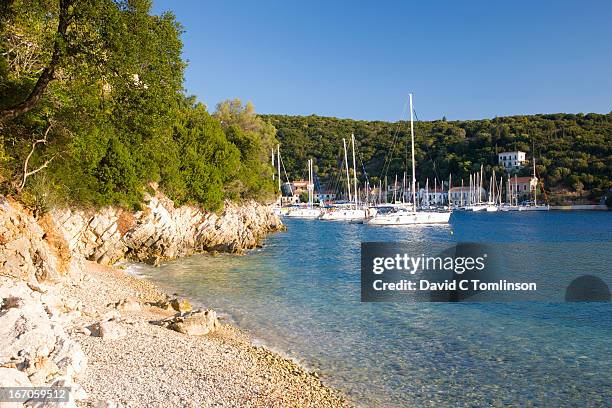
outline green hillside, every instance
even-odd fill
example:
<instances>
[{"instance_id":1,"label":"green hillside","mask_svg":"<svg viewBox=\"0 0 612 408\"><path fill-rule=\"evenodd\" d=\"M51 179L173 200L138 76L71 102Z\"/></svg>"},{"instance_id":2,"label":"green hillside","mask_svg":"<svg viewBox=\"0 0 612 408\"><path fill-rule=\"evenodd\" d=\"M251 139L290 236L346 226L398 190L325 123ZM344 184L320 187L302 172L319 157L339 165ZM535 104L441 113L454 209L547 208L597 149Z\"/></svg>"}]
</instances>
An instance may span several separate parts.
<instances>
[{"instance_id":1,"label":"green hillside","mask_svg":"<svg viewBox=\"0 0 612 408\"><path fill-rule=\"evenodd\" d=\"M518 150L525 151L529 160L535 155L538 175L543 181L549 200L554 203L567 202L584 202L599 199L612 185L612 113L606 114L548 114L524 116L499 117L494 119L455 121L444 120L417 122L415 128L416 139L417 177L422 184L427 179L447 180L450 172L458 184L461 178L467 181L470 173L478 170L482 164L488 176L494 168L499 175L504 172L503 167L497 165L497 152ZM339 169L342 165L342 137L349 139L353 132L357 140L359 177L362 181L366 178L361 170L364 166L372 185L387 174L390 183L397 173L401 180L404 168L410 168L409 123L402 121L393 123L380 121L365 121L315 116L262 115L261 117L277 128L277 138L281 143L284 164L291 178L301 178L305 172L307 158L315 158L315 170L321 182L332 188L339 183ZM531 174L532 168L528 166L519 172L519 176Z\"/></svg>"}]
</instances>

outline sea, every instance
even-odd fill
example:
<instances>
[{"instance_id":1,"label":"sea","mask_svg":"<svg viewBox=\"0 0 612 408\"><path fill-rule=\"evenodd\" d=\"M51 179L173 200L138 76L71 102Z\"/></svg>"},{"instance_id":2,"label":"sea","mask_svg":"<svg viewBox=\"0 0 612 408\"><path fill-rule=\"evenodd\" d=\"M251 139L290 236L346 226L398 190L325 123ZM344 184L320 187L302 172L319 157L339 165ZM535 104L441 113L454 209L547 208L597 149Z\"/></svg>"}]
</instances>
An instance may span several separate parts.
<instances>
[{"instance_id":1,"label":"sea","mask_svg":"<svg viewBox=\"0 0 612 408\"><path fill-rule=\"evenodd\" d=\"M608 302L567 302L558 293L537 301L506 301L426 302L404 301L370 303L361 301L360 251L362 242L394 242L408 244L438 243L452 245L463 242L521 246L522 250L514 259L528 264L540 281L555 282L556 287L565 287L580 275L593 275L612 286L612 212L550 212L453 213L449 226L377 227L354 223L312 220L284 219L288 231L269 235L263 247L241 255L197 255L164 263L160 267L134 266L130 269L169 292L188 297L200 305L216 309L225 320L248 332L257 344L262 344L316 371L326 384L340 389L354 405L365 407L495 407L518 406L558 407L609 407L612 400L612 304Z\"/></svg>"}]
</instances>

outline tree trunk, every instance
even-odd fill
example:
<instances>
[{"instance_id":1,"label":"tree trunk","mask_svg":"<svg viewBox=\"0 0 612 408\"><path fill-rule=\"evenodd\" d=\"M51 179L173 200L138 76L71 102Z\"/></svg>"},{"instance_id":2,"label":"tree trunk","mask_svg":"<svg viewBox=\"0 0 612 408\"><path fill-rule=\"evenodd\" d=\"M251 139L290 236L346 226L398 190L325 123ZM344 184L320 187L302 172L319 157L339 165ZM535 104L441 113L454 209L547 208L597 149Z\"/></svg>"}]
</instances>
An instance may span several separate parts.
<instances>
[{"instance_id":1,"label":"tree trunk","mask_svg":"<svg viewBox=\"0 0 612 408\"><path fill-rule=\"evenodd\" d=\"M57 37L54 43L54 47L52 56L48 66L44 68L33 89L25 100L13 106L3 109L0 113L0 123L13 119L21 115L26 113L35 107L41 99L47 86L54 77L55 69L60 61L62 53L62 46L61 42L65 39L65 35L70 22L69 9L72 0L59 0L59 19L57 33Z\"/></svg>"}]
</instances>

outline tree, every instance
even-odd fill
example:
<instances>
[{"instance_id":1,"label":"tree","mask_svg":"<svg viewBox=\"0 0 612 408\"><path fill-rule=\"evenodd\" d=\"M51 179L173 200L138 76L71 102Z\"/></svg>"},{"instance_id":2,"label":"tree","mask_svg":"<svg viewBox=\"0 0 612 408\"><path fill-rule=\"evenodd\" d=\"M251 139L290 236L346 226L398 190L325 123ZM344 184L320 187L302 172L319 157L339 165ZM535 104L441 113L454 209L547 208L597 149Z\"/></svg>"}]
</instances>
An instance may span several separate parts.
<instances>
[{"instance_id":1,"label":"tree","mask_svg":"<svg viewBox=\"0 0 612 408\"><path fill-rule=\"evenodd\" d=\"M54 187L54 195L77 204L138 206L147 183L155 182L178 203L200 204L209 209L219 209L226 198L249 198L264 199L272 190L269 150L276 144L274 127L257 117L251 103L244 106L238 101L217 112L221 119L211 116L203 105L183 93L182 29L172 14L151 15L151 0L11 0L0 5L0 115L3 119L0 130L0 193L36 196L29 202L42 202L35 197L45 193L41 180Z\"/></svg>"},{"instance_id":2,"label":"tree","mask_svg":"<svg viewBox=\"0 0 612 408\"><path fill-rule=\"evenodd\" d=\"M270 152L275 149L278 142L275 137L276 130L273 126L256 115L253 106L250 102L243 106L239 99L225 101L218 104L214 117L220 120L229 141L237 147L240 153L240 160L241 164L238 173L233 192L244 198L262 197L272 198L276 189L272 179L273 169L269 160Z\"/></svg>"},{"instance_id":3,"label":"tree","mask_svg":"<svg viewBox=\"0 0 612 408\"><path fill-rule=\"evenodd\" d=\"M42 96L50 81L54 78L56 67L58 66L66 48L67 30L73 19L73 15L69 14L74 0L59 0L57 10L57 29L54 37L51 56L49 61L42 70L35 84L25 99L15 104L0 109L0 122L13 119L31 110L41 100ZM6 19L11 13L14 2L9 2L6 8L1 11L3 33L6 23ZM18 46L10 50L18 61L20 51ZM7 37L8 41L12 37Z\"/></svg>"}]
</instances>

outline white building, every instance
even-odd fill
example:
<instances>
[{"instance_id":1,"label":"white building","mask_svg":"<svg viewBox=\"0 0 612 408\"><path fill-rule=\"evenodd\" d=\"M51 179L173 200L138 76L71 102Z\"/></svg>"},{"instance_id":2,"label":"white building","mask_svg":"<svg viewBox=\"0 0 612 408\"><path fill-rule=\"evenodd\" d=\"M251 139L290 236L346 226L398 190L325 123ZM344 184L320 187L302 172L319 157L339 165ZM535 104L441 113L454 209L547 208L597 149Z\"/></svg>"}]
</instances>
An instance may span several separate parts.
<instances>
[{"instance_id":1,"label":"white building","mask_svg":"<svg viewBox=\"0 0 612 408\"><path fill-rule=\"evenodd\" d=\"M503 152L498 154L498 163L504 167L508 172L513 171L522 168L526 161L526 153L521 151L513 151L511 152Z\"/></svg>"},{"instance_id":2,"label":"white building","mask_svg":"<svg viewBox=\"0 0 612 408\"><path fill-rule=\"evenodd\" d=\"M417 191L417 199L425 206L429 205L434 206L446 205L448 201L448 195L447 191L441 191L439 190L435 191L431 190L427 191L422 188Z\"/></svg>"},{"instance_id":3,"label":"white building","mask_svg":"<svg viewBox=\"0 0 612 408\"><path fill-rule=\"evenodd\" d=\"M468 185L463 187L452 187L450 190L450 197L452 205L467 205L473 202L478 201L478 190L471 188ZM480 190L480 198L482 202L487 201L488 197L485 189L481 187Z\"/></svg>"}]
</instances>

